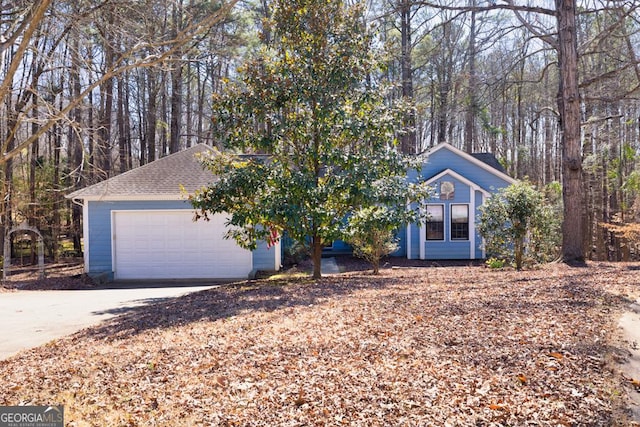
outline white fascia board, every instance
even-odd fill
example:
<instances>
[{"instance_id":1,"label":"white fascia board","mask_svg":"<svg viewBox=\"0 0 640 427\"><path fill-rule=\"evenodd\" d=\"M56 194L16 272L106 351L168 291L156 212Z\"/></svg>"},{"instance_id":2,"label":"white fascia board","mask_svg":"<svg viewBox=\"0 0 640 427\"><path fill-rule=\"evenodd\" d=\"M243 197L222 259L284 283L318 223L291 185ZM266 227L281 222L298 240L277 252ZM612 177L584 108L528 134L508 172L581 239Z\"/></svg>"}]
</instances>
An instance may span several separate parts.
<instances>
[{"instance_id":1,"label":"white fascia board","mask_svg":"<svg viewBox=\"0 0 640 427\"><path fill-rule=\"evenodd\" d=\"M173 201L177 200L188 201L188 197L183 194L177 194L173 195L169 194L148 194L144 195L123 195L101 196L92 196L80 197L73 200L96 201Z\"/></svg>"},{"instance_id":2,"label":"white fascia board","mask_svg":"<svg viewBox=\"0 0 640 427\"><path fill-rule=\"evenodd\" d=\"M517 180L485 163L478 159L463 151L458 149L451 145L447 143L441 143L427 151L424 155L428 160L428 156L442 149L447 149L452 152L462 157L466 160L472 163L490 173L512 184L517 183Z\"/></svg>"},{"instance_id":3,"label":"white fascia board","mask_svg":"<svg viewBox=\"0 0 640 427\"><path fill-rule=\"evenodd\" d=\"M82 206L83 210L83 216L82 220L83 226L83 253L84 261L85 273L91 272L90 265L90 261L89 229L89 219L88 202L85 200Z\"/></svg>"},{"instance_id":4,"label":"white fascia board","mask_svg":"<svg viewBox=\"0 0 640 427\"><path fill-rule=\"evenodd\" d=\"M469 210L468 214L469 216L468 220L469 222L469 231L470 253L470 259L476 259L475 252L476 252L475 247L476 242L475 237L476 232L475 217L476 208L475 201L475 190L470 186L470 195Z\"/></svg>"}]
</instances>

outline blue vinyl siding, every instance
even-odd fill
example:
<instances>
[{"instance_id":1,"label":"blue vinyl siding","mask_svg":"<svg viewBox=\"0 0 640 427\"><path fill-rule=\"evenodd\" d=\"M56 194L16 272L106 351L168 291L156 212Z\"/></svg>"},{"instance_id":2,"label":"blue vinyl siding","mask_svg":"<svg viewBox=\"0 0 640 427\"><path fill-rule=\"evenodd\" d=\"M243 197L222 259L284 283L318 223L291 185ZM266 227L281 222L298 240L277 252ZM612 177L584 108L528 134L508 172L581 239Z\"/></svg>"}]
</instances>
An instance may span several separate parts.
<instances>
[{"instance_id":1,"label":"blue vinyl siding","mask_svg":"<svg viewBox=\"0 0 640 427\"><path fill-rule=\"evenodd\" d=\"M449 200L442 200L437 196L428 200L427 203L445 204L445 209L449 209L450 204L469 203L470 201L470 187L462 182L447 174L445 174L438 180L432 184L436 187L442 181L446 181L453 182L455 187L455 194L453 199ZM438 189L433 188L437 193Z\"/></svg>"},{"instance_id":2,"label":"blue vinyl siding","mask_svg":"<svg viewBox=\"0 0 640 427\"><path fill-rule=\"evenodd\" d=\"M276 257L277 253L280 249L279 246L274 246L269 248L267 243L263 241L259 241L256 249L252 253L253 269L258 270L268 271L272 271L276 270Z\"/></svg>"},{"instance_id":3,"label":"blue vinyl siding","mask_svg":"<svg viewBox=\"0 0 640 427\"><path fill-rule=\"evenodd\" d=\"M428 203L444 205L444 240L438 241L430 240L425 242L425 249L424 253L426 259L444 260L451 259L470 259L470 240L451 240L451 204L469 204L471 195L469 185L462 182L447 174L446 174L437 182L444 181L454 182L455 190L454 198L450 200L440 200L438 196L426 201ZM470 216L474 215L473 211L468 213ZM420 232L425 233L424 227Z\"/></svg>"},{"instance_id":4,"label":"blue vinyl siding","mask_svg":"<svg viewBox=\"0 0 640 427\"><path fill-rule=\"evenodd\" d=\"M406 227L402 226L395 235L398 241L398 249L390 255L392 256L399 257L406 257L407 255L406 247L407 247L406 243L406 239L407 233Z\"/></svg>"},{"instance_id":5,"label":"blue vinyl siding","mask_svg":"<svg viewBox=\"0 0 640 427\"><path fill-rule=\"evenodd\" d=\"M444 241L427 241L425 247L425 259L432 260L447 260L466 259L470 259L470 241L452 241L446 240Z\"/></svg>"}]
</instances>

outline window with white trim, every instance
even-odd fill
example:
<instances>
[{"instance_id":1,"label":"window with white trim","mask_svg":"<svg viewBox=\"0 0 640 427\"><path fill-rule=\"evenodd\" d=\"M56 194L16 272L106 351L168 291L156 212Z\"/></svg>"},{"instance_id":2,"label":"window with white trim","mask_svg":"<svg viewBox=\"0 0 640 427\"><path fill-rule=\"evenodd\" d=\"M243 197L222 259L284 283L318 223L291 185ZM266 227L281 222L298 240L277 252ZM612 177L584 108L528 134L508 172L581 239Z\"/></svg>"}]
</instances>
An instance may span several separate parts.
<instances>
[{"instance_id":1,"label":"window with white trim","mask_svg":"<svg viewBox=\"0 0 640 427\"><path fill-rule=\"evenodd\" d=\"M426 207L427 211L426 228L426 240L444 240L444 205L440 204L432 205L428 204Z\"/></svg>"},{"instance_id":2,"label":"window with white trim","mask_svg":"<svg viewBox=\"0 0 640 427\"><path fill-rule=\"evenodd\" d=\"M469 204L451 204L451 215L450 222L451 220L450 234L451 240L469 240Z\"/></svg>"}]
</instances>

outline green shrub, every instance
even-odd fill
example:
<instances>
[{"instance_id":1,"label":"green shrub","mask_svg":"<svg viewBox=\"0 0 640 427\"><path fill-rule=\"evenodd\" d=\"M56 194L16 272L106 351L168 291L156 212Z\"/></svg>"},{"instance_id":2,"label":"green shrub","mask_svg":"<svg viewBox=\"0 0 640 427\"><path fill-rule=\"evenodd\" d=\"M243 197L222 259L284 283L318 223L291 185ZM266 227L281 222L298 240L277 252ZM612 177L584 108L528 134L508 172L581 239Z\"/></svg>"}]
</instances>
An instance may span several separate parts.
<instances>
[{"instance_id":1,"label":"green shrub","mask_svg":"<svg viewBox=\"0 0 640 427\"><path fill-rule=\"evenodd\" d=\"M525 263L536 263L549 261L558 255L561 216L558 209L549 203L542 193L538 191L528 182L519 182L506 188L491 196L480 208L479 224L478 228L481 235L485 240L485 248L488 256L514 263L518 270L522 268Z\"/></svg>"},{"instance_id":2,"label":"green shrub","mask_svg":"<svg viewBox=\"0 0 640 427\"><path fill-rule=\"evenodd\" d=\"M487 259L485 263L489 268L494 269L500 269L504 267L505 263L506 262L502 259L492 257L488 259Z\"/></svg>"},{"instance_id":3,"label":"green shrub","mask_svg":"<svg viewBox=\"0 0 640 427\"><path fill-rule=\"evenodd\" d=\"M398 249L398 242L395 234L398 227L398 222L390 210L383 206L373 206L361 209L352 215L347 222L347 227L345 233L345 239L353 247L355 255L362 258L371 263L374 274L379 274L379 269L380 259L385 256L390 254Z\"/></svg>"}]
</instances>

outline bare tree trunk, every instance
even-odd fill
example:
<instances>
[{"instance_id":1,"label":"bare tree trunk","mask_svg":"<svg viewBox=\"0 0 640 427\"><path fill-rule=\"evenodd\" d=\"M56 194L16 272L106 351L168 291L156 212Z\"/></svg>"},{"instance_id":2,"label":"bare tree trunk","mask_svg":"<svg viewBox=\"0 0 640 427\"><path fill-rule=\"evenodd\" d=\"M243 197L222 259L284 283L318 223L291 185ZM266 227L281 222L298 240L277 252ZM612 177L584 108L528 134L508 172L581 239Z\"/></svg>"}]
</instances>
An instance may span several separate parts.
<instances>
[{"instance_id":1,"label":"bare tree trunk","mask_svg":"<svg viewBox=\"0 0 640 427\"><path fill-rule=\"evenodd\" d=\"M120 76L118 79L117 92L117 117L118 139L119 167L121 173L126 171L127 161L126 142L125 127L124 106L124 77Z\"/></svg>"},{"instance_id":2,"label":"bare tree trunk","mask_svg":"<svg viewBox=\"0 0 640 427\"><path fill-rule=\"evenodd\" d=\"M87 118L89 142L89 148L88 159L90 167L88 173L88 181L91 183L95 183L96 179L96 155L97 133L95 129L94 109L93 92L92 90L88 95L88 109Z\"/></svg>"},{"instance_id":3,"label":"bare tree trunk","mask_svg":"<svg viewBox=\"0 0 640 427\"><path fill-rule=\"evenodd\" d=\"M583 157L592 161L591 168L587 168L583 170L583 180L584 208L582 214L584 223L586 227L584 235L584 241L583 246L587 250L586 255L588 259L592 259L596 255L594 248L595 246L594 237L598 234L594 227L597 223L595 219L596 212L595 187L597 183L595 173L597 165L595 158L593 147L593 125L587 125L584 132ZM585 109L585 116L589 119L594 113L591 105L587 105Z\"/></svg>"},{"instance_id":4,"label":"bare tree trunk","mask_svg":"<svg viewBox=\"0 0 640 427\"><path fill-rule=\"evenodd\" d=\"M167 136L168 130L166 125L170 122L167 101L168 96L167 92L166 81L161 82L162 93L160 101L161 106L160 111L161 119L163 126L163 130L160 136L160 142L161 152L160 157L165 157L168 153L168 145Z\"/></svg>"},{"instance_id":5,"label":"bare tree trunk","mask_svg":"<svg viewBox=\"0 0 640 427\"><path fill-rule=\"evenodd\" d=\"M147 126L146 137L147 157L146 161L149 163L156 159L156 136L157 114L157 101L158 91L155 70L149 69L148 72L148 93Z\"/></svg>"},{"instance_id":6,"label":"bare tree trunk","mask_svg":"<svg viewBox=\"0 0 640 427\"><path fill-rule=\"evenodd\" d=\"M107 178L111 176L111 131L113 107L114 83L114 78L109 78L100 86L101 98L101 106L99 122L99 128L97 133L98 139L98 159L99 172L103 178ZM110 12L107 27L104 32L105 65L105 69L109 69L113 66L115 55L113 44L110 33L114 23L114 14Z\"/></svg>"},{"instance_id":7,"label":"bare tree trunk","mask_svg":"<svg viewBox=\"0 0 640 427\"><path fill-rule=\"evenodd\" d=\"M175 153L180 151L180 128L182 112L182 66L181 62L177 61L175 68L171 73L171 83L172 89L170 105L171 113L169 139L169 153Z\"/></svg>"},{"instance_id":8,"label":"bare tree trunk","mask_svg":"<svg viewBox=\"0 0 640 427\"><path fill-rule=\"evenodd\" d=\"M611 222L611 217L609 205L608 179L601 179L601 190L602 222L604 224ZM610 250L611 244L611 240L614 234L604 227L600 227L602 231L601 239L598 239L601 244L601 251L604 260L612 260L612 255ZM602 178L606 177L608 174L608 161L607 157L603 155L601 158L602 168Z\"/></svg>"},{"instance_id":9,"label":"bare tree trunk","mask_svg":"<svg viewBox=\"0 0 640 427\"><path fill-rule=\"evenodd\" d=\"M412 2L409 0L401 0L399 6L401 17L401 64L402 94L403 100L407 103L410 108L405 117L403 125L404 131L401 140L401 151L406 154L414 154L416 151L416 134L415 125L416 121L415 112L413 108L414 103L412 61L411 28L411 8Z\"/></svg>"},{"instance_id":10,"label":"bare tree trunk","mask_svg":"<svg viewBox=\"0 0 640 427\"><path fill-rule=\"evenodd\" d=\"M552 121L550 115L545 115L544 119L544 145L545 149L544 156L544 184L550 184L554 179L554 168L552 158L553 160L553 136Z\"/></svg>"},{"instance_id":11,"label":"bare tree trunk","mask_svg":"<svg viewBox=\"0 0 640 427\"><path fill-rule=\"evenodd\" d=\"M190 68L190 64L187 63L185 66L187 67L186 86L187 84L186 94L186 98L185 125L186 129L185 148L190 148L192 145L193 132L192 113L193 112L192 103L193 102L192 97L193 90L192 89L192 73Z\"/></svg>"},{"instance_id":12,"label":"bare tree trunk","mask_svg":"<svg viewBox=\"0 0 640 427\"><path fill-rule=\"evenodd\" d=\"M565 262L584 262L582 212L583 207L582 194L582 170L580 120L580 97L578 87L578 64L576 16L576 0L555 0L558 17L558 55L560 75L558 102L563 132L562 137L563 198L564 204L564 210L562 256Z\"/></svg>"},{"instance_id":13,"label":"bare tree trunk","mask_svg":"<svg viewBox=\"0 0 640 427\"><path fill-rule=\"evenodd\" d=\"M76 172L71 175L78 187L82 187L85 183L85 177L82 170L83 158L83 142L79 135L73 127L70 127L68 133L69 145L69 162L70 168ZM80 36L77 31L72 32L73 44L71 51L70 90L73 98L79 97L81 92L80 71ZM82 253L82 246L81 242L82 230L82 225L81 221L82 213L82 208L77 204L72 202L70 206L71 208L71 226L69 231L73 244L74 252L77 256ZM71 114L76 126L81 127L83 123L82 110L81 106L77 106L72 110ZM92 97L90 93L89 100L89 108L88 127L91 128L93 115ZM55 137L55 149L56 165L59 162L60 152L59 140ZM92 130L89 131L90 147L93 143ZM89 171L93 170L90 166ZM91 164L91 156L89 161Z\"/></svg>"},{"instance_id":14,"label":"bare tree trunk","mask_svg":"<svg viewBox=\"0 0 640 427\"><path fill-rule=\"evenodd\" d=\"M125 149L125 155L126 159L125 170L131 170L133 167L132 137L131 132L131 120L128 119L133 116L131 116L130 105L130 92L129 88L125 84L124 89L124 119L125 117L124 124L125 143L124 141ZM126 78L122 80L126 80Z\"/></svg>"},{"instance_id":15,"label":"bare tree trunk","mask_svg":"<svg viewBox=\"0 0 640 427\"><path fill-rule=\"evenodd\" d=\"M180 128L182 120L183 84L183 66L180 49L173 57L174 63L170 74L171 78L171 97L170 106L171 110L169 139L169 153L175 153L180 151ZM173 20L172 35L175 39L182 26L182 2L178 2L174 7L173 12Z\"/></svg>"},{"instance_id":16,"label":"bare tree trunk","mask_svg":"<svg viewBox=\"0 0 640 427\"><path fill-rule=\"evenodd\" d=\"M477 113L477 97L476 93L477 89L476 62L476 13L474 8L471 13L471 20L469 34L468 59L468 103L465 115L465 151L471 154L474 150L475 134L475 120ZM476 0L470 1L472 7L476 7Z\"/></svg>"},{"instance_id":17,"label":"bare tree trunk","mask_svg":"<svg viewBox=\"0 0 640 427\"><path fill-rule=\"evenodd\" d=\"M321 273L322 251L323 246L320 238L315 232L312 238L312 252L313 268L312 279L320 279L322 275Z\"/></svg>"},{"instance_id":18,"label":"bare tree trunk","mask_svg":"<svg viewBox=\"0 0 640 427\"><path fill-rule=\"evenodd\" d=\"M28 212L29 217L28 220L29 225L38 228L40 228L37 212L36 181L36 171L38 163L39 149L39 140L36 140L31 147L31 157L29 167L29 200L30 204ZM37 97L33 96L33 102L32 117L33 121L31 125L32 134L36 134L38 130L38 124ZM31 238L30 255L30 264L35 264L36 260L36 252L35 235L32 234ZM36 82L32 82L32 84L37 83L36 73L34 73L34 79ZM34 85L33 87L38 87Z\"/></svg>"},{"instance_id":19,"label":"bare tree trunk","mask_svg":"<svg viewBox=\"0 0 640 427\"><path fill-rule=\"evenodd\" d=\"M440 66L438 71L440 75L438 76L439 80L438 95L438 118L437 143L439 144L447 141L447 134L448 112L449 107L448 102L451 89L451 74L453 71L450 66L450 62L451 60L445 52L441 56L442 63ZM450 44L451 30L451 22L445 22L442 29L444 42L448 45Z\"/></svg>"}]
</instances>

